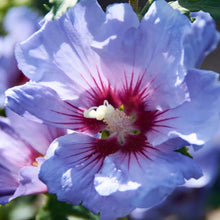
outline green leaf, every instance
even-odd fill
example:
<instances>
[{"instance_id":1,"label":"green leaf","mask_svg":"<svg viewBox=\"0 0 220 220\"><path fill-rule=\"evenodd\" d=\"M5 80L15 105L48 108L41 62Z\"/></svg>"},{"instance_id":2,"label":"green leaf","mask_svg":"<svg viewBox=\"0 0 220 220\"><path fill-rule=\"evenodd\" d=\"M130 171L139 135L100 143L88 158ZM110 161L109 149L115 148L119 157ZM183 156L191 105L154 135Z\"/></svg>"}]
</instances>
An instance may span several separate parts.
<instances>
[{"instance_id":1,"label":"green leaf","mask_svg":"<svg viewBox=\"0 0 220 220\"><path fill-rule=\"evenodd\" d=\"M5 109L1 109L0 107L0 116L6 116L5 111Z\"/></svg>"},{"instance_id":2,"label":"green leaf","mask_svg":"<svg viewBox=\"0 0 220 220\"><path fill-rule=\"evenodd\" d=\"M139 20L141 20L146 13L150 7L151 5L155 0L148 0L145 5L138 14Z\"/></svg>"},{"instance_id":3,"label":"green leaf","mask_svg":"<svg viewBox=\"0 0 220 220\"><path fill-rule=\"evenodd\" d=\"M214 19L219 20L220 20L220 0L178 0L179 4L183 7L187 8L190 11L197 11L202 10L208 12L212 15Z\"/></svg>"},{"instance_id":4,"label":"green leaf","mask_svg":"<svg viewBox=\"0 0 220 220\"><path fill-rule=\"evenodd\" d=\"M189 148L185 146L185 147L180 148L176 150L173 151L178 152L182 154L191 158L192 159L193 159L192 155L189 153Z\"/></svg>"},{"instance_id":5,"label":"green leaf","mask_svg":"<svg viewBox=\"0 0 220 220\"><path fill-rule=\"evenodd\" d=\"M54 19L58 18L64 14L68 8L72 7L76 4L78 0L49 0L49 3L52 4L52 9L51 9L54 16L53 17Z\"/></svg>"},{"instance_id":6,"label":"green leaf","mask_svg":"<svg viewBox=\"0 0 220 220\"><path fill-rule=\"evenodd\" d=\"M58 201L55 195L49 194L47 194L47 199L45 204L38 212L36 216L36 220L67 220L71 218L69 217L79 217L76 219L93 220L99 220L99 215L96 215L92 213L87 209L81 205L75 206L72 205L67 203Z\"/></svg>"},{"instance_id":7,"label":"green leaf","mask_svg":"<svg viewBox=\"0 0 220 220\"><path fill-rule=\"evenodd\" d=\"M132 7L133 9L137 14L138 10L138 0L129 0L129 3Z\"/></svg>"}]
</instances>

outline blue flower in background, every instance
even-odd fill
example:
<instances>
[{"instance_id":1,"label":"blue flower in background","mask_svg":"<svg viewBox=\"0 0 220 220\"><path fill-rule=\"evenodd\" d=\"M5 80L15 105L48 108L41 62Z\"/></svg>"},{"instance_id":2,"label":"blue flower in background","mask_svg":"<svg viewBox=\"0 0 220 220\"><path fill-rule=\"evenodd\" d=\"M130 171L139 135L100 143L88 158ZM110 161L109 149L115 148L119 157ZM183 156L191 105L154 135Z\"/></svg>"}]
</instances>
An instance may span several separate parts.
<instances>
[{"instance_id":1,"label":"blue flower in background","mask_svg":"<svg viewBox=\"0 0 220 220\"><path fill-rule=\"evenodd\" d=\"M0 204L4 204L17 197L37 193L48 191L46 185L41 182L38 177L39 169L44 160L42 157L44 156L51 142L56 138L65 134L66 130L47 126L31 121L19 116L10 110L6 110L8 117L0 117L0 185L1 189L0 194Z\"/></svg>"},{"instance_id":2,"label":"blue flower in background","mask_svg":"<svg viewBox=\"0 0 220 220\"><path fill-rule=\"evenodd\" d=\"M8 11L4 21L4 28L7 33L7 36L1 36L0 39L0 107L3 107L4 101L4 94L5 90L11 87L16 85L21 84L27 81L27 79L21 72L17 67L17 62L15 58L14 52L15 46L17 43L22 41L28 38L32 34L40 28L38 24L39 20L39 15L26 7L22 6L23 7L18 7L12 8Z\"/></svg>"},{"instance_id":3,"label":"blue flower in background","mask_svg":"<svg viewBox=\"0 0 220 220\"><path fill-rule=\"evenodd\" d=\"M29 39L18 46L16 52L19 67L31 81L22 86L17 86L7 91L7 106L19 114L49 125L74 130L69 134L59 138L51 144L45 162L41 167L40 178L48 187L49 192L57 195L59 200L75 204L81 203L95 213L100 212L103 219L112 219L126 215L136 207L149 208L161 202L179 185L184 184L185 179L201 177L201 171L192 159L174 151L185 146L202 145L214 136L219 126L220 88L216 73L195 68L205 55L216 46L218 39L213 20L208 36L204 38L203 33L206 26L191 24L187 17L174 10L164 0L158 0L153 3L141 22L128 4L115 4L108 7L105 14L95 0L82 0L73 8L69 9L65 15L53 21L48 14L39 30ZM202 40L205 44L196 44L195 37ZM198 21L208 22L206 17L198 17ZM195 43L198 51L193 57L190 52L194 51Z\"/></svg>"}]
</instances>

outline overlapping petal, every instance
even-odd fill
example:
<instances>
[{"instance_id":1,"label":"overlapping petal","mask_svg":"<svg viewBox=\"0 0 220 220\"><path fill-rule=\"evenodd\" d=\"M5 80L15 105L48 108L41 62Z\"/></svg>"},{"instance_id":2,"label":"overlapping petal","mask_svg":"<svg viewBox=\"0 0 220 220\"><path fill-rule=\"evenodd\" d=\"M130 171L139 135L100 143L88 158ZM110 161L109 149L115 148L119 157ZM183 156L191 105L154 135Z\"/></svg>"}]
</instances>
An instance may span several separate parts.
<instances>
[{"instance_id":1,"label":"overlapping petal","mask_svg":"<svg viewBox=\"0 0 220 220\"><path fill-rule=\"evenodd\" d=\"M67 133L64 129L52 128L26 119L10 111L8 108L6 111L8 118L1 117L0 120L0 185L1 189L0 196L0 204L4 204L17 197L22 195L26 195L36 193L45 192L47 188L44 183L40 181L38 177L39 169L42 163L42 159L37 159L37 157L43 156L48 148L50 143L57 137L58 137Z\"/></svg>"},{"instance_id":2,"label":"overlapping petal","mask_svg":"<svg viewBox=\"0 0 220 220\"><path fill-rule=\"evenodd\" d=\"M165 117L177 117L167 122L167 124L172 128L168 129L170 136L177 135L190 143L197 145L201 145L212 138L214 138L219 128L219 112L215 110L219 108L219 98L220 89L218 81L218 74L210 71L191 69L188 73L185 80L187 84L190 94L190 101L186 102L182 105L167 112Z\"/></svg>"},{"instance_id":3,"label":"overlapping petal","mask_svg":"<svg viewBox=\"0 0 220 220\"><path fill-rule=\"evenodd\" d=\"M50 193L56 193L59 200L69 202L73 204L78 204L81 200L85 206L96 213L101 211L101 216L105 219L112 219L126 214L136 207L150 207L160 202L178 185L184 183L184 178L188 179L201 176L201 171L196 165L192 159L171 151L167 152L167 149L175 149L177 141L173 141L159 146L158 150L150 149L148 152L149 159L143 155L139 157L132 156L130 157L122 152L115 153L105 158L100 157L95 148L94 144L97 140L95 138L77 133L74 133L57 139L50 147L53 151L41 167L40 178L47 184ZM53 172L57 172L53 175L49 175ZM67 196L71 194L75 196Z\"/></svg>"},{"instance_id":4,"label":"overlapping petal","mask_svg":"<svg viewBox=\"0 0 220 220\"><path fill-rule=\"evenodd\" d=\"M7 168L6 169L16 172L22 167L26 165L28 165L33 161L35 156L36 156L36 152L33 148L26 144L24 140L18 135L8 122L1 117L0 120L0 128L1 130L0 135L2 143L0 147L0 157L1 163L3 166L7 164Z\"/></svg>"},{"instance_id":5,"label":"overlapping petal","mask_svg":"<svg viewBox=\"0 0 220 220\"><path fill-rule=\"evenodd\" d=\"M191 25L185 16L174 10L163 1L156 1L145 16L139 26L135 18L136 16L129 6L125 4L118 5L116 4L108 8L106 17L95 1L88 2L83 1L68 12L67 15L56 21L46 21L41 30L34 35L30 40L21 44L18 50L17 55L21 69L27 74L33 73L34 79L31 75L27 75L37 81L54 81L45 85L55 88L61 98L75 100L86 88L89 89L101 78L101 83L106 83L106 79L103 74L109 79L113 86L122 81L129 81L131 76L138 77L143 74L143 85L149 84L149 92L154 94L150 96L150 106L154 108L159 106L164 108L174 104L169 102L183 102L190 98L186 85L183 81L186 71L183 65L184 50L188 47L183 47L183 41L192 35L192 30ZM50 115L45 108L37 112L26 102L15 96L11 99L8 92L9 100L8 105L14 110L23 114L25 111L20 109L25 107L28 112L32 111L34 115L46 121L44 118ZM62 32L62 37L56 38L53 41L46 38L54 30ZM69 25L76 29L79 20L84 21L82 27L75 32L70 31ZM193 24L193 35L198 28L198 22L203 22L204 20L198 16L197 23ZM59 115L54 112L49 118L57 116L58 119L64 119L64 115ZM90 12L101 16L88 20ZM199 50L198 56L202 55L205 50ZM120 7L124 13L117 13ZM211 37L215 34L212 26ZM150 49L151 45L155 45L155 50ZM100 26L104 31L100 32L98 28ZM71 114L65 110L60 112ZM63 124L71 120L63 120ZM85 68L84 60L88 61ZM181 113L176 116L182 118ZM124 66L131 65L128 69ZM207 39L206 45L211 39ZM14 97L17 101L11 101ZM111 28L114 23L115 29ZM92 50L98 47L102 47L99 49ZM94 62L97 65L95 70ZM58 127L61 120L58 120ZM93 25L95 21L98 25ZM63 32L60 27L64 27ZM26 86L23 91L27 91ZM60 102L59 106L64 106ZM68 128L73 128L70 124ZM19 104L15 106L14 102ZM53 118L52 123L56 121ZM115 35L114 39L110 38ZM79 43L83 38L83 42ZM62 45L59 49L58 45ZM46 74L48 72L53 74ZM26 103L28 106L24 107Z\"/></svg>"},{"instance_id":6,"label":"overlapping petal","mask_svg":"<svg viewBox=\"0 0 220 220\"><path fill-rule=\"evenodd\" d=\"M0 188L1 186L0 200L1 204L6 204L14 193L19 184L18 178L18 174L19 170L23 167L31 164L35 157L37 152L23 141L22 139L14 130L10 125L8 121L1 117L0 126L0 137L1 141L0 150Z\"/></svg>"},{"instance_id":7,"label":"overlapping petal","mask_svg":"<svg viewBox=\"0 0 220 220\"><path fill-rule=\"evenodd\" d=\"M21 169L19 173L19 184L16 188L15 192L13 194L9 199L12 200L20 196L22 196L34 194L47 192L47 187L43 182L39 180L38 176L40 167L28 166L26 166Z\"/></svg>"},{"instance_id":8,"label":"overlapping petal","mask_svg":"<svg viewBox=\"0 0 220 220\"><path fill-rule=\"evenodd\" d=\"M188 181L184 184L185 187L192 188L208 188L212 186L215 182L218 175L219 154L219 144L216 146L212 146L210 142L201 149L195 152L192 152L191 154L196 162L201 168L203 173L203 176L196 180L192 179Z\"/></svg>"},{"instance_id":9,"label":"overlapping petal","mask_svg":"<svg viewBox=\"0 0 220 220\"><path fill-rule=\"evenodd\" d=\"M184 86L180 86L186 74L183 64L183 58L184 54L183 41L185 37L190 31L190 24L187 18L171 8L168 4L163 1L155 1L150 8L142 20L138 27L133 27L128 29L124 32L117 33L114 38L107 42L101 43L102 47L98 43L97 47L101 47L97 52L101 56L103 71L114 85L120 86L120 82L125 80L125 74L129 81L133 72L136 78L140 75L144 74L144 84L146 84L153 81L151 88L154 92L154 96L151 101L155 107L159 105L164 108L176 106L188 98L185 93Z\"/></svg>"},{"instance_id":10,"label":"overlapping petal","mask_svg":"<svg viewBox=\"0 0 220 220\"><path fill-rule=\"evenodd\" d=\"M7 101L7 106L14 111L21 115L28 117L33 120L44 122L46 124L52 125L64 128L75 129L80 126L79 118L77 114L77 109L71 106L69 102L61 99L55 90L54 90L49 87L34 83L29 82L23 86L18 86L13 88L6 91ZM79 109L79 110L82 115L82 110ZM80 104L84 102L79 102ZM47 103L44 101L47 100ZM37 116L38 118L34 117Z\"/></svg>"},{"instance_id":11,"label":"overlapping petal","mask_svg":"<svg viewBox=\"0 0 220 220\"><path fill-rule=\"evenodd\" d=\"M187 98L184 86L180 86L186 73L183 67L183 57L184 49L182 44L185 36L190 30L190 24L188 20L177 11L172 10L164 1L157 1L155 2L140 24L137 17L129 5L123 4L119 5L115 4L107 8L106 16L98 5L96 1L92 1L82 1L73 8L68 11L65 15L56 21L46 20L41 29L33 35L31 39L22 43L17 49L17 57L20 69L31 79L37 81L50 82L55 80L60 82L52 87L59 87L66 96L70 94L70 90L75 94L75 87L87 89L94 84L93 77L96 81L101 77L103 82L110 81L111 85L118 86L120 81L124 80L125 74L129 81L133 72L135 72L135 77L143 74L145 82L148 83L154 80L153 88L155 95L154 103L162 107L175 106ZM91 20L89 14L95 14ZM161 83L161 79L166 80L166 83ZM154 50L150 49L154 44ZM51 36L53 40L47 38ZM172 94L169 92L172 88Z\"/></svg>"},{"instance_id":12,"label":"overlapping petal","mask_svg":"<svg viewBox=\"0 0 220 220\"><path fill-rule=\"evenodd\" d=\"M75 91L74 87L78 86L78 90L80 87L88 88L88 86L81 74L86 78L96 70L96 63L98 63L97 57L91 49L90 45L92 40L93 32L97 33L97 29L103 21L104 14L96 1L85 2L81 0L81 3L76 5L74 8L69 10L66 15L55 21L50 20L46 20L40 30L34 34L32 38L29 41L25 42L18 47L16 54L19 61L19 67L30 79L37 81L54 81L54 79L60 83L63 90L68 86L73 90L72 93ZM52 36L53 40L49 39L48 36ZM87 15L90 15L93 14L92 19ZM46 74L50 71L50 75Z\"/></svg>"},{"instance_id":13,"label":"overlapping petal","mask_svg":"<svg viewBox=\"0 0 220 220\"><path fill-rule=\"evenodd\" d=\"M216 26L214 21L211 16L208 13L201 11L197 12L194 12L190 15L196 19L192 24L191 23L192 29L191 33L187 36L184 42L185 52L184 56L185 64L189 68L199 67L201 64L205 56L209 54L210 52L216 48L218 43L220 39L220 35L216 30Z\"/></svg>"},{"instance_id":14,"label":"overlapping petal","mask_svg":"<svg viewBox=\"0 0 220 220\"><path fill-rule=\"evenodd\" d=\"M0 204L4 204L8 203L9 200L14 193L18 185L18 182L16 178L15 178L13 173L9 173L9 170L3 166L0 166L0 177L1 175L0 184L1 188L0 193Z\"/></svg>"},{"instance_id":15,"label":"overlapping petal","mask_svg":"<svg viewBox=\"0 0 220 220\"><path fill-rule=\"evenodd\" d=\"M135 192L133 191L127 192L126 195L118 195L102 196L97 193L93 184L94 178L101 166L103 161L102 160L97 160L97 154L91 154L93 149L89 150L92 145L96 140L95 138L85 135L74 133L76 134L67 135L57 139L49 148L53 148L53 153L50 152L50 157L44 163L41 168L40 177L47 185L50 193L56 193L59 200L68 202L74 204L78 204L83 200L83 205L87 207L92 211L96 213L101 212L101 219L113 219L119 216L123 216L130 212L133 208L128 198L132 198ZM125 198L122 204L117 197ZM56 175L49 175L52 171ZM75 196L68 196L73 195Z\"/></svg>"},{"instance_id":16,"label":"overlapping petal","mask_svg":"<svg viewBox=\"0 0 220 220\"><path fill-rule=\"evenodd\" d=\"M25 118L26 117L21 117L15 113L7 109L7 115L10 121L10 123L13 128L22 138L24 140L28 143L36 150L40 153L40 154L45 155L49 145L55 138L63 135L66 133L66 129L55 128L57 127L46 126L40 123L36 123Z\"/></svg>"}]
</instances>

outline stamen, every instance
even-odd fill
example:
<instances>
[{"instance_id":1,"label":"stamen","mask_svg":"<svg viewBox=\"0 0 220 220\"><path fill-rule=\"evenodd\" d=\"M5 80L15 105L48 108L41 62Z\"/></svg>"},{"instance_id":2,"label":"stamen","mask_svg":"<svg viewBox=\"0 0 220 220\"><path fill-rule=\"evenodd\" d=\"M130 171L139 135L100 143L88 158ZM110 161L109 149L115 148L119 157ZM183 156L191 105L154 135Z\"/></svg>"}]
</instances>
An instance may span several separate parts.
<instances>
[{"instance_id":1,"label":"stamen","mask_svg":"<svg viewBox=\"0 0 220 220\"><path fill-rule=\"evenodd\" d=\"M89 118L93 118L99 120L103 120L103 121L106 125L105 129L101 132L101 138L107 138L111 135L116 135L118 139L118 140L122 145L125 141L125 137L129 134L136 134L135 129L131 126L134 121L133 116L130 116L126 115L124 111L120 108L121 109L116 109L110 104L105 100L103 104L97 107L92 107L89 109L84 111L84 117Z\"/></svg>"},{"instance_id":2,"label":"stamen","mask_svg":"<svg viewBox=\"0 0 220 220\"><path fill-rule=\"evenodd\" d=\"M103 121L106 125L107 125L105 129L109 131L110 133L115 134L117 135L118 139L121 144L124 144L126 135L133 132L131 131L135 129L132 128L132 121L133 123L132 117L128 116L122 111L118 110L120 109L116 109L110 114L106 115L106 116Z\"/></svg>"}]
</instances>

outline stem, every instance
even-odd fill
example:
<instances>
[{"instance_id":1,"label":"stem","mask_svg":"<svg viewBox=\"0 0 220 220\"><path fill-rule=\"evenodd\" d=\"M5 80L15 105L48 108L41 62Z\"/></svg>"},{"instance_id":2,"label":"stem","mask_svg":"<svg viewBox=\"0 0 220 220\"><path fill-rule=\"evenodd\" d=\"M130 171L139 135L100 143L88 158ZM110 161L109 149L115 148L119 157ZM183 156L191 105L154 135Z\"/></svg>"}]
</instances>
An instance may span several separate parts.
<instances>
[{"instance_id":1,"label":"stem","mask_svg":"<svg viewBox=\"0 0 220 220\"><path fill-rule=\"evenodd\" d=\"M138 13L138 0L129 0L129 3L132 7L135 12Z\"/></svg>"},{"instance_id":2,"label":"stem","mask_svg":"<svg viewBox=\"0 0 220 220\"><path fill-rule=\"evenodd\" d=\"M143 8L138 15L139 19L141 20L148 10L150 6L154 1L155 0L148 0L146 4Z\"/></svg>"}]
</instances>

